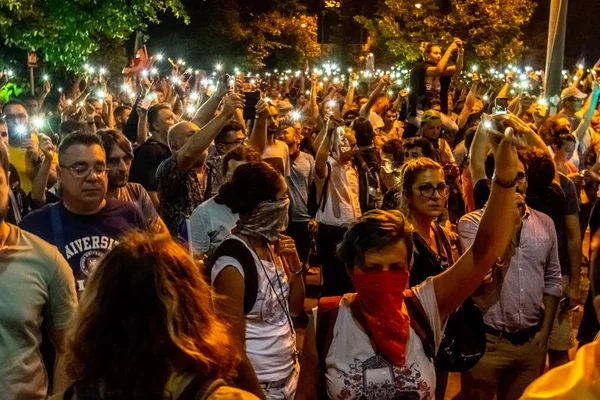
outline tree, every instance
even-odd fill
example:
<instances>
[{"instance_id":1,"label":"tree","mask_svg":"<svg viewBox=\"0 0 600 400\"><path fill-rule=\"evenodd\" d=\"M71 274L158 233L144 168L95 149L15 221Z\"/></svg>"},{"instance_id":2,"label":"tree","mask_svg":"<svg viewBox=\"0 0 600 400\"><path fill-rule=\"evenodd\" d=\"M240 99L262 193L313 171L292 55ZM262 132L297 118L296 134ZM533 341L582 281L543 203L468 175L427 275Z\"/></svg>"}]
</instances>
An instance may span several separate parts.
<instances>
[{"instance_id":1,"label":"tree","mask_svg":"<svg viewBox=\"0 0 600 400\"><path fill-rule=\"evenodd\" d=\"M72 69L78 68L87 57L96 51L102 41L113 40L122 41L134 32L145 28L147 22L159 22L158 13L169 12L188 23L188 18L180 0L104 0L100 1L90 0L1 0L0 5L0 38L6 45L26 50L36 50L47 63Z\"/></svg>"},{"instance_id":2,"label":"tree","mask_svg":"<svg viewBox=\"0 0 600 400\"><path fill-rule=\"evenodd\" d=\"M285 66L291 68L298 66L305 60L311 60L318 57L320 50L317 41L317 20L300 4L299 0L267 0L255 1L233 0L205 0L201 2L190 0L182 0L189 12L191 23L183 28L169 17L165 22L169 29L164 29L160 26L150 26L148 47L153 51L163 51L173 58L182 58L194 65L204 68L212 68L216 62L222 62L231 67L250 68L260 67L266 64L270 66Z\"/></svg>"},{"instance_id":3,"label":"tree","mask_svg":"<svg viewBox=\"0 0 600 400\"><path fill-rule=\"evenodd\" d=\"M514 60L523 52L522 29L530 19L537 4L532 0L422 0L418 3L412 0L381 0L374 17L355 17L374 38L377 45L381 50L409 62L417 60L421 55L421 46L423 42L430 42L447 46L455 36L464 40L468 58L493 64L497 64Z\"/></svg>"}]
</instances>

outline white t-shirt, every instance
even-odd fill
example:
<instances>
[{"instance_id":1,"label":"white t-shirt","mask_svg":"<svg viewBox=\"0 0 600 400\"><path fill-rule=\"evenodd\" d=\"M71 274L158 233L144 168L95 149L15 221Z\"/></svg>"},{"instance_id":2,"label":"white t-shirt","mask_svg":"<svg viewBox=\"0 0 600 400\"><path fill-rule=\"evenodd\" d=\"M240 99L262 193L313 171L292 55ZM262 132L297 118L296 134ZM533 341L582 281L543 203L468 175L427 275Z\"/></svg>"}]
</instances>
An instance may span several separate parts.
<instances>
[{"instance_id":1,"label":"white t-shirt","mask_svg":"<svg viewBox=\"0 0 600 400\"><path fill-rule=\"evenodd\" d=\"M288 317L279 302L283 301L289 315L289 299L290 287L279 257L275 256L277 265L275 267L272 262L263 260L262 264L253 250L249 248L255 260L258 276L258 295L253 308L245 317L246 336L245 337L246 353L256 373L259 382L272 382L286 378L290 375L294 368L293 354L295 350L294 336L288 321ZM226 266L233 266L244 276L243 266L233 257L223 256L216 260L211 272L211 284ZM228 236L242 242L248 248L245 242L235 235Z\"/></svg>"},{"instance_id":2,"label":"white t-shirt","mask_svg":"<svg viewBox=\"0 0 600 400\"><path fill-rule=\"evenodd\" d=\"M373 111L371 110L370 109L367 120L371 123L371 125L375 133L380 133L380 128L384 126L385 126L385 124L381 116ZM360 116L365 117L366 113L366 105L363 105L359 112Z\"/></svg>"},{"instance_id":3,"label":"white t-shirt","mask_svg":"<svg viewBox=\"0 0 600 400\"><path fill-rule=\"evenodd\" d=\"M351 163L343 165L338 163L334 158L330 156L328 162L331 166L324 211L320 206L317 212L316 216L317 222L333 226L347 226L356 220L361 214L359 198L359 187L358 174ZM320 199L320 192L324 183L324 179L319 179L315 174L315 179L319 189L318 194Z\"/></svg>"},{"instance_id":4,"label":"white t-shirt","mask_svg":"<svg viewBox=\"0 0 600 400\"><path fill-rule=\"evenodd\" d=\"M267 145L264 150L262 156L263 161L267 162L274 167L281 173L286 177L290 175L290 167L289 148L285 142L279 140L275 140L275 145Z\"/></svg>"},{"instance_id":5,"label":"white t-shirt","mask_svg":"<svg viewBox=\"0 0 600 400\"><path fill-rule=\"evenodd\" d=\"M422 342L416 333L410 327L405 366L393 366L380 356L376 354L368 336L352 316L349 301L357 294L347 294L341 301L338 315L334 329L334 335L326 360L326 375L327 391L330 399L395 399L399 398L422 399L434 399L436 379L434 363L425 354ZM443 327L440 318L432 279L428 279L420 285L412 289L424 308L433 331L436 353L443 335ZM317 313L313 308L314 322Z\"/></svg>"},{"instance_id":6,"label":"white t-shirt","mask_svg":"<svg viewBox=\"0 0 600 400\"><path fill-rule=\"evenodd\" d=\"M214 196L195 208L190 217L188 222L190 226L190 239L194 255L211 254L230 233L231 229L235 226L238 220L238 214L233 213L230 208L225 205L216 203Z\"/></svg>"}]
</instances>

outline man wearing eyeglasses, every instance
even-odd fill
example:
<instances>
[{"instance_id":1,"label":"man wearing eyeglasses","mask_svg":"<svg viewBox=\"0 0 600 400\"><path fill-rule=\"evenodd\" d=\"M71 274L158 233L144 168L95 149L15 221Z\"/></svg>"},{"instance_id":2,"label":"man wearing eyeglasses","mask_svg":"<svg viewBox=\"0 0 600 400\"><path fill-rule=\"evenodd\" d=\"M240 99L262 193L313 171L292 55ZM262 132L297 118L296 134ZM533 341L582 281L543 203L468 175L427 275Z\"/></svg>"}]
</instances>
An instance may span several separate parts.
<instances>
[{"instance_id":1,"label":"man wearing eyeglasses","mask_svg":"<svg viewBox=\"0 0 600 400\"><path fill-rule=\"evenodd\" d=\"M85 133L76 133L68 136L61 142L59 149L59 164L57 171L63 197L60 202L48 205L30 214L22 221L20 226L56 246L71 266L75 278L77 292L85 290L86 281L93 271L99 258L116 244L119 236L130 230L148 230L147 222L136 205L114 199L107 199L107 176L106 155L98 135Z\"/></svg>"},{"instance_id":2,"label":"man wearing eyeglasses","mask_svg":"<svg viewBox=\"0 0 600 400\"><path fill-rule=\"evenodd\" d=\"M545 362L549 337L551 332L559 299L562 295L561 278L557 237L552 219L543 213L530 208L525 203L528 182L524 163L520 160L518 173L514 182L502 182L494 175L492 179L498 184L505 187L516 186L517 206L513 212L514 226L513 238L502 260L490 266L491 272L473 297L483 313L487 344L486 353L472 369L461 374L462 393L465 398L474 399L503 398L510 399L519 398L527 386L538 377ZM484 211L478 210L463 217L457 226L463 247L467 248L472 245ZM496 218L510 218L511 216L500 215Z\"/></svg>"},{"instance_id":3,"label":"man wearing eyeglasses","mask_svg":"<svg viewBox=\"0 0 600 400\"><path fill-rule=\"evenodd\" d=\"M244 126L238 121L233 120L225 124L214 140L214 154L209 156L206 162L207 166L206 175L207 176L206 191L203 198L207 199L217 195L220 187L224 183L223 164L223 158L225 154L248 141L244 132Z\"/></svg>"}]
</instances>

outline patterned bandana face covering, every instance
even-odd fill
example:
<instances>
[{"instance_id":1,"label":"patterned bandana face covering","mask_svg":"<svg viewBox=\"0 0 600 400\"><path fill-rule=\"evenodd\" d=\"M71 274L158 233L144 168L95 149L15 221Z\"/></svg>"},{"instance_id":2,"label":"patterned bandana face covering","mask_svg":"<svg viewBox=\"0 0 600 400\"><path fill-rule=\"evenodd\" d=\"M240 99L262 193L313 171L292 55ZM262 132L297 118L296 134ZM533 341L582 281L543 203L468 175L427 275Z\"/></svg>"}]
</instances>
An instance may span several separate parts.
<instances>
[{"instance_id":1,"label":"patterned bandana face covering","mask_svg":"<svg viewBox=\"0 0 600 400\"><path fill-rule=\"evenodd\" d=\"M237 226L238 231L243 234L249 236L258 237L266 239L269 243L274 244L279 238L280 232L286 229L288 224L288 211L290 203L290 199L286 198L279 200L266 202L262 202L254 211L248 214L241 214Z\"/></svg>"}]
</instances>

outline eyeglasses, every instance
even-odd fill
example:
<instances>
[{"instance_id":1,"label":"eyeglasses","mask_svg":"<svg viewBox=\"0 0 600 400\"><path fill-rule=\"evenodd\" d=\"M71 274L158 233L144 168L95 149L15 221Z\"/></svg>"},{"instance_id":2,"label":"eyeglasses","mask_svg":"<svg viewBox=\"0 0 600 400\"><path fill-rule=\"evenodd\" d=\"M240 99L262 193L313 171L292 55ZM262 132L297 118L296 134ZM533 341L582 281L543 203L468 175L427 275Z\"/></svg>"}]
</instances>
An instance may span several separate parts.
<instances>
[{"instance_id":1,"label":"eyeglasses","mask_svg":"<svg viewBox=\"0 0 600 400\"><path fill-rule=\"evenodd\" d=\"M27 119L29 117L25 114L8 114L4 116L4 119L8 121L23 121Z\"/></svg>"},{"instance_id":2,"label":"eyeglasses","mask_svg":"<svg viewBox=\"0 0 600 400\"><path fill-rule=\"evenodd\" d=\"M93 170L94 175L98 177L105 177L109 170L106 166L102 165L97 165L91 166L83 164L77 164L72 166L59 165L63 168L67 169L71 173L73 177L81 179L82 178L87 178Z\"/></svg>"},{"instance_id":3,"label":"eyeglasses","mask_svg":"<svg viewBox=\"0 0 600 400\"><path fill-rule=\"evenodd\" d=\"M527 176L526 174L522 172L518 172L516 177L516 181L521 184L527 182Z\"/></svg>"},{"instance_id":4,"label":"eyeglasses","mask_svg":"<svg viewBox=\"0 0 600 400\"><path fill-rule=\"evenodd\" d=\"M222 142L222 144L227 145L233 145L231 144L241 145L246 144L248 140L247 138L240 138L230 142Z\"/></svg>"},{"instance_id":5,"label":"eyeglasses","mask_svg":"<svg viewBox=\"0 0 600 400\"><path fill-rule=\"evenodd\" d=\"M441 182L436 186L429 184L424 184L417 187L416 189L422 197L429 199L433 197L435 192L437 191L441 197L447 197L449 194L449 186L445 183Z\"/></svg>"}]
</instances>

